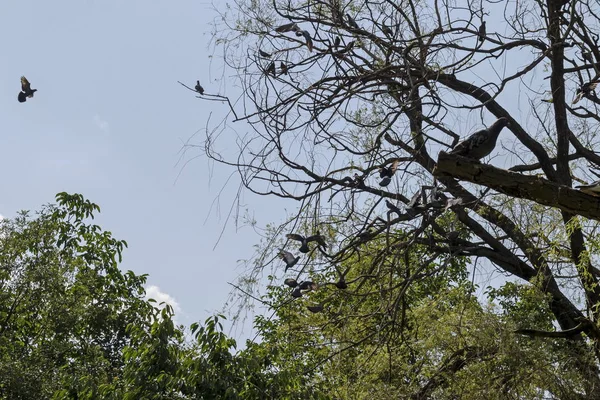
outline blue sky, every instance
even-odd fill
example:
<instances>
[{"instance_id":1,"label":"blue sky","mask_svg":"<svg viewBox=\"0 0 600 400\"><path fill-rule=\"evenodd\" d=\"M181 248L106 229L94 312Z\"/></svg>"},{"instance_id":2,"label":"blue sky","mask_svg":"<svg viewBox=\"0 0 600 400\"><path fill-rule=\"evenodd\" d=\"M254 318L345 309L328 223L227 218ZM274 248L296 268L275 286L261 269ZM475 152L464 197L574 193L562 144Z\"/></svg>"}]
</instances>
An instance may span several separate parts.
<instances>
[{"instance_id":1,"label":"blue sky","mask_svg":"<svg viewBox=\"0 0 600 400\"><path fill-rule=\"evenodd\" d=\"M217 103L201 101L177 83L179 79L193 86L198 78L209 93L223 93L227 88L217 81L222 75L222 65L210 57L210 21L217 17L210 4L197 1L166 1L75 0L48 2L32 1L4 2L0 15L0 33L3 38L3 60L0 76L1 131L4 137L0 168L3 172L0 214L10 218L20 209L38 210L42 204L54 201L55 194L62 191L80 193L100 205L102 212L97 220L102 227L130 243L121 268L149 274L149 283L178 301L181 310L178 320L186 324L206 317L223 305L231 288L227 283L243 271L236 261L251 256L260 237L250 228L237 229L230 222L221 243L213 250L237 188L235 178L220 197L221 212L209 211L223 184L233 171L229 168L211 164L201 156L183 167L178 163L183 142L204 126L211 110L217 118L226 108ZM243 203L262 224L280 219L272 203L246 194ZM17 101L21 75L25 75L39 91L23 105ZM191 152L186 159L198 154Z\"/></svg>"}]
</instances>

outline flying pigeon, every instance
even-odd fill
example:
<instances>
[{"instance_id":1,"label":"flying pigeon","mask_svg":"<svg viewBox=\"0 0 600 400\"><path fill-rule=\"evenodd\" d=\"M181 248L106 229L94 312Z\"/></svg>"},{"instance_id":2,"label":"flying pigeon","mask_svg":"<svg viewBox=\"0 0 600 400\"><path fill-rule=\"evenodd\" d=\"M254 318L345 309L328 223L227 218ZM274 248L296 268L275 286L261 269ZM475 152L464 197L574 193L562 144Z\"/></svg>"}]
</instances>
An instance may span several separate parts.
<instances>
[{"instance_id":1,"label":"flying pigeon","mask_svg":"<svg viewBox=\"0 0 600 400\"><path fill-rule=\"evenodd\" d=\"M27 77L23 76L21 78L21 91L18 96L18 101L22 103L23 102L25 102L27 98L32 98L37 90L38 89L31 89L30 82L25 78Z\"/></svg>"},{"instance_id":2,"label":"flying pigeon","mask_svg":"<svg viewBox=\"0 0 600 400\"><path fill-rule=\"evenodd\" d=\"M584 185L576 186L579 190L587 194L595 196L600 196L600 181L596 181L591 184L587 185Z\"/></svg>"},{"instance_id":3,"label":"flying pigeon","mask_svg":"<svg viewBox=\"0 0 600 400\"><path fill-rule=\"evenodd\" d=\"M349 14L346 14L346 15L348 22L349 26L355 29L360 29L359 25L356 22Z\"/></svg>"},{"instance_id":4,"label":"flying pigeon","mask_svg":"<svg viewBox=\"0 0 600 400\"><path fill-rule=\"evenodd\" d=\"M285 75L289 74L288 73L288 66L283 62L281 62L280 65L281 73Z\"/></svg>"},{"instance_id":5,"label":"flying pigeon","mask_svg":"<svg viewBox=\"0 0 600 400\"><path fill-rule=\"evenodd\" d=\"M324 308L323 305L319 304L317 305L311 306L307 306L307 308L310 312L314 313L318 313L323 311Z\"/></svg>"},{"instance_id":6,"label":"flying pigeon","mask_svg":"<svg viewBox=\"0 0 600 400\"><path fill-rule=\"evenodd\" d=\"M201 86L199 81L197 81L197 83L195 87L195 90L202 95L204 92L204 88Z\"/></svg>"},{"instance_id":7,"label":"flying pigeon","mask_svg":"<svg viewBox=\"0 0 600 400\"><path fill-rule=\"evenodd\" d=\"M283 250L279 253L279 257L286 263L285 271L286 271L296 265L300 258L299 256L295 257L294 256L293 254L284 250Z\"/></svg>"},{"instance_id":8,"label":"flying pigeon","mask_svg":"<svg viewBox=\"0 0 600 400\"><path fill-rule=\"evenodd\" d=\"M576 104L578 102L586 95L591 93L597 87L598 83L599 82L587 82L577 89L576 94L572 102L572 104Z\"/></svg>"},{"instance_id":9,"label":"flying pigeon","mask_svg":"<svg viewBox=\"0 0 600 400\"><path fill-rule=\"evenodd\" d=\"M309 251L308 243L312 241L316 241L321 247L326 248L327 246L323 237L318 233L318 234L307 237L297 234L287 234L286 237L290 239L300 241L301 245L299 251L303 253L308 253Z\"/></svg>"},{"instance_id":10,"label":"flying pigeon","mask_svg":"<svg viewBox=\"0 0 600 400\"><path fill-rule=\"evenodd\" d=\"M291 278L287 278L283 283L292 288L294 288L298 286L298 282L295 279Z\"/></svg>"},{"instance_id":11,"label":"flying pigeon","mask_svg":"<svg viewBox=\"0 0 600 400\"><path fill-rule=\"evenodd\" d=\"M391 165L387 167L383 166L380 167L379 172L380 178L382 178L381 182L378 184L381 186L388 186L391 181L391 179L395 173L399 164L399 160L395 160Z\"/></svg>"},{"instance_id":12,"label":"flying pigeon","mask_svg":"<svg viewBox=\"0 0 600 400\"><path fill-rule=\"evenodd\" d=\"M480 28L479 26L478 34L479 38L478 39L479 42L483 42L485 41L486 33L486 21L482 21Z\"/></svg>"},{"instance_id":13,"label":"flying pigeon","mask_svg":"<svg viewBox=\"0 0 600 400\"><path fill-rule=\"evenodd\" d=\"M260 49L258 51L260 56L264 57L265 58L271 58L272 55L271 54L264 51Z\"/></svg>"},{"instance_id":14,"label":"flying pigeon","mask_svg":"<svg viewBox=\"0 0 600 400\"><path fill-rule=\"evenodd\" d=\"M507 118L501 117L488 128L476 132L466 139L455 146L450 152L450 154L458 155L476 160L479 160L492 152L496 144L499 134L503 127L508 126L509 122Z\"/></svg>"},{"instance_id":15,"label":"flying pigeon","mask_svg":"<svg viewBox=\"0 0 600 400\"><path fill-rule=\"evenodd\" d=\"M276 70L275 63L273 62L271 62L268 66L266 70L267 75L268 74L272 74L274 77L276 74Z\"/></svg>"}]
</instances>

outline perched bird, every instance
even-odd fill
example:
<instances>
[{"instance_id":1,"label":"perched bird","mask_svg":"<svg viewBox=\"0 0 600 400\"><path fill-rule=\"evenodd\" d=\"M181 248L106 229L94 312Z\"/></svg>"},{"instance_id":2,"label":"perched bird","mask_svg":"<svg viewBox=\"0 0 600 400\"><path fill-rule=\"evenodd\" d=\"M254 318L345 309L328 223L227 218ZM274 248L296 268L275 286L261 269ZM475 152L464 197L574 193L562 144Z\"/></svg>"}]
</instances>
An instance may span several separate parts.
<instances>
[{"instance_id":1,"label":"perched bird","mask_svg":"<svg viewBox=\"0 0 600 400\"><path fill-rule=\"evenodd\" d=\"M359 25L356 22L349 14L346 14L346 17L348 21L348 25L353 28L356 29L360 29Z\"/></svg>"},{"instance_id":2,"label":"perched bird","mask_svg":"<svg viewBox=\"0 0 600 400\"><path fill-rule=\"evenodd\" d=\"M260 49L258 51L260 56L264 57L265 58L271 58L272 55L271 54L264 51Z\"/></svg>"},{"instance_id":3,"label":"perched bird","mask_svg":"<svg viewBox=\"0 0 600 400\"><path fill-rule=\"evenodd\" d=\"M482 21L482 22L479 28L478 33L479 38L478 39L479 42L484 42L486 35L486 21Z\"/></svg>"},{"instance_id":4,"label":"perched bird","mask_svg":"<svg viewBox=\"0 0 600 400\"><path fill-rule=\"evenodd\" d=\"M318 234L307 237L297 234L287 234L286 237L290 239L299 241L301 242L301 246L299 249L300 252L305 253L309 252L308 242L316 241L321 247L326 248L327 246L323 237L317 232Z\"/></svg>"},{"instance_id":5,"label":"perched bird","mask_svg":"<svg viewBox=\"0 0 600 400\"><path fill-rule=\"evenodd\" d=\"M266 74L270 74L274 76L276 75L276 70L275 63L273 62L271 62L268 66L266 70Z\"/></svg>"},{"instance_id":6,"label":"perched bird","mask_svg":"<svg viewBox=\"0 0 600 400\"><path fill-rule=\"evenodd\" d=\"M589 94L593 91L594 91L598 84L598 82L595 82L591 81L593 82L588 82L584 84L579 88L577 89L576 94L571 104L575 104L581 100L584 96Z\"/></svg>"},{"instance_id":7,"label":"perched bird","mask_svg":"<svg viewBox=\"0 0 600 400\"><path fill-rule=\"evenodd\" d=\"M587 51L582 51L582 57L584 61L588 62L593 64L594 62L593 55L591 52Z\"/></svg>"},{"instance_id":8,"label":"perched bird","mask_svg":"<svg viewBox=\"0 0 600 400\"><path fill-rule=\"evenodd\" d=\"M288 66L283 62L281 62L280 65L281 73L285 75L289 74L288 73Z\"/></svg>"},{"instance_id":9,"label":"perched bird","mask_svg":"<svg viewBox=\"0 0 600 400\"><path fill-rule=\"evenodd\" d=\"M300 29L296 23L292 22L285 24L275 28L275 31L279 33L296 32L300 31Z\"/></svg>"},{"instance_id":10,"label":"perched bird","mask_svg":"<svg viewBox=\"0 0 600 400\"><path fill-rule=\"evenodd\" d=\"M457 144L450 152L450 154L458 155L476 160L479 160L492 152L496 144L500 132L504 127L509 125L508 119L504 117L501 117L488 128L476 132L463 141Z\"/></svg>"},{"instance_id":11,"label":"perched bird","mask_svg":"<svg viewBox=\"0 0 600 400\"><path fill-rule=\"evenodd\" d=\"M402 214L401 210L395 205L388 200L386 200L385 204L389 210L388 213L388 215L393 212L394 212L399 216L403 215Z\"/></svg>"},{"instance_id":12,"label":"perched bird","mask_svg":"<svg viewBox=\"0 0 600 400\"><path fill-rule=\"evenodd\" d=\"M25 78L27 77L23 76L21 78L21 91L18 96L18 101L22 103L23 102L25 102L27 98L32 98L37 90L38 89L31 89L31 87L30 82Z\"/></svg>"},{"instance_id":13,"label":"perched bird","mask_svg":"<svg viewBox=\"0 0 600 400\"><path fill-rule=\"evenodd\" d=\"M279 257L286 263L285 271L286 271L296 265L300 258L299 256L295 257L294 256L293 254L284 250L283 250L279 253Z\"/></svg>"},{"instance_id":14,"label":"perched bird","mask_svg":"<svg viewBox=\"0 0 600 400\"><path fill-rule=\"evenodd\" d=\"M335 284L335 285L337 288L342 290L347 289L348 286L344 278L343 277L339 277L341 278Z\"/></svg>"},{"instance_id":15,"label":"perched bird","mask_svg":"<svg viewBox=\"0 0 600 400\"><path fill-rule=\"evenodd\" d=\"M379 170L379 174L382 179L380 183L378 184L381 186L388 186L391 181L391 179L395 173L399 164L399 160L395 160L390 166L381 166Z\"/></svg>"},{"instance_id":16,"label":"perched bird","mask_svg":"<svg viewBox=\"0 0 600 400\"><path fill-rule=\"evenodd\" d=\"M292 278L288 278L284 280L284 284L292 288L294 288L298 286L298 282L294 279Z\"/></svg>"},{"instance_id":17,"label":"perched bird","mask_svg":"<svg viewBox=\"0 0 600 400\"><path fill-rule=\"evenodd\" d=\"M324 309L323 305L319 304L311 306L307 306L307 308L310 312L314 313L318 313L323 311Z\"/></svg>"},{"instance_id":18,"label":"perched bird","mask_svg":"<svg viewBox=\"0 0 600 400\"><path fill-rule=\"evenodd\" d=\"M298 287L300 290L309 291L313 291L318 289L318 284L315 283L311 281L302 281L298 286Z\"/></svg>"},{"instance_id":19,"label":"perched bird","mask_svg":"<svg viewBox=\"0 0 600 400\"><path fill-rule=\"evenodd\" d=\"M338 35L334 40L334 44L333 45L335 48L339 47L339 46L341 42L341 39Z\"/></svg>"},{"instance_id":20,"label":"perched bird","mask_svg":"<svg viewBox=\"0 0 600 400\"><path fill-rule=\"evenodd\" d=\"M584 185L576 186L579 190L587 194L595 196L600 196L600 181L596 181L591 184L587 185Z\"/></svg>"},{"instance_id":21,"label":"perched bird","mask_svg":"<svg viewBox=\"0 0 600 400\"><path fill-rule=\"evenodd\" d=\"M296 287L291 293L292 297L297 298L301 297L303 295L302 292L299 287Z\"/></svg>"},{"instance_id":22,"label":"perched bird","mask_svg":"<svg viewBox=\"0 0 600 400\"><path fill-rule=\"evenodd\" d=\"M307 49L308 47L309 52L312 52L313 48L313 43L312 39L310 35L307 31L303 30L299 33L305 38Z\"/></svg>"},{"instance_id":23,"label":"perched bird","mask_svg":"<svg viewBox=\"0 0 600 400\"><path fill-rule=\"evenodd\" d=\"M383 33L389 36L393 36L393 30L391 28L384 24L382 24L382 28L381 28Z\"/></svg>"},{"instance_id":24,"label":"perched bird","mask_svg":"<svg viewBox=\"0 0 600 400\"><path fill-rule=\"evenodd\" d=\"M201 86L199 81L197 81L197 83L195 87L195 90L202 95L204 92L204 88Z\"/></svg>"}]
</instances>

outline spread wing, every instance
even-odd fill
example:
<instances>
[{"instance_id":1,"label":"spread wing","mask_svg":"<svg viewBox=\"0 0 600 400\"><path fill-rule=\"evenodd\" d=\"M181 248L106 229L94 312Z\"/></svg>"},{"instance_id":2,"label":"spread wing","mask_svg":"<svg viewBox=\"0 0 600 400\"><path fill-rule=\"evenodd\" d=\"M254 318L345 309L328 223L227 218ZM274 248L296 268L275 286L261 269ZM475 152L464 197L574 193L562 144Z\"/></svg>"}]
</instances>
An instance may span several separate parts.
<instances>
[{"instance_id":1,"label":"spread wing","mask_svg":"<svg viewBox=\"0 0 600 400\"><path fill-rule=\"evenodd\" d=\"M307 238L306 239L307 242L315 241L321 246L326 249L327 245L323 237L319 234L316 235L314 235Z\"/></svg>"},{"instance_id":2,"label":"spread wing","mask_svg":"<svg viewBox=\"0 0 600 400\"><path fill-rule=\"evenodd\" d=\"M293 240L302 241L300 242L304 241L304 237L302 235L296 234L287 234L286 237Z\"/></svg>"},{"instance_id":3,"label":"spread wing","mask_svg":"<svg viewBox=\"0 0 600 400\"><path fill-rule=\"evenodd\" d=\"M306 45L310 53L313 49L313 44L312 39L310 35L307 31L302 31L302 35L303 35L306 41Z\"/></svg>"},{"instance_id":4,"label":"spread wing","mask_svg":"<svg viewBox=\"0 0 600 400\"><path fill-rule=\"evenodd\" d=\"M25 76L22 76L21 79L22 91L24 92L28 92L31 90L30 83Z\"/></svg>"}]
</instances>

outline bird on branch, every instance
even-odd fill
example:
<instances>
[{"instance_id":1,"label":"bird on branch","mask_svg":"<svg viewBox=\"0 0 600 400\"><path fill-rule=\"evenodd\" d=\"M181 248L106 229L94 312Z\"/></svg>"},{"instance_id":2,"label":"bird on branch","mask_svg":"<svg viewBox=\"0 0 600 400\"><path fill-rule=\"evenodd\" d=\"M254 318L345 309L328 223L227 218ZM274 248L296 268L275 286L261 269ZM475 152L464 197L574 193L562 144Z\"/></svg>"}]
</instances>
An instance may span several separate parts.
<instances>
[{"instance_id":1,"label":"bird on branch","mask_svg":"<svg viewBox=\"0 0 600 400\"><path fill-rule=\"evenodd\" d=\"M501 117L489 127L485 129L476 132L466 139L455 146L449 153L473 159L478 160L490 154L495 147L499 134L504 127L509 125L509 121L506 117Z\"/></svg>"},{"instance_id":2,"label":"bird on branch","mask_svg":"<svg viewBox=\"0 0 600 400\"><path fill-rule=\"evenodd\" d=\"M266 74L270 74L274 76L276 76L276 70L275 63L273 62L271 62L268 66L266 70L265 71Z\"/></svg>"},{"instance_id":3,"label":"bird on branch","mask_svg":"<svg viewBox=\"0 0 600 400\"><path fill-rule=\"evenodd\" d=\"M258 50L260 56L266 58L271 58L272 55L271 54L264 51L260 49L259 48L259 52Z\"/></svg>"},{"instance_id":4,"label":"bird on branch","mask_svg":"<svg viewBox=\"0 0 600 400\"><path fill-rule=\"evenodd\" d=\"M400 160L395 160L391 165L387 167L382 165L379 169L379 174L381 179L382 179L379 184L381 186L388 186L391 181L391 179L395 173L399 164Z\"/></svg>"},{"instance_id":5,"label":"bird on branch","mask_svg":"<svg viewBox=\"0 0 600 400\"><path fill-rule=\"evenodd\" d=\"M299 256L296 257L291 253L287 251L283 250L279 253L279 257L286 263L285 271L286 271L296 265L300 258Z\"/></svg>"},{"instance_id":6,"label":"bird on branch","mask_svg":"<svg viewBox=\"0 0 600 400\"><path fill-rule=\"evenodd\" d=\"M301 246L299 249L300 252L305 253L309 252L308 242L316 241L321 247L326 248L327 246L324 239L322 235L318 234L307 237L297 234L287 234L286 237L293 240L299 241L301 242Z\"/></svg>"},{"instance_id":7,"label":"bird on branch","mask_svg":"<svg viewBox=\"0 0 600 400\"><path fill-rule=\"evenodd\" d=\"M298 286L298 282L294 279L292 278L288 278L284 280L284 284L292 288L294 288Z\"/></svg>"},{"instance_id":8,"label":"bird on branch","mask_svg":"<svg viewBox=\"0 0 600 400\"><path fill-rule=\"evenodd\" d=\"M195 86L195 90L202 95L203 93L204 95L204 88L201 86L199 81L197 79L197 84Z\"/></svg>"},{"instance_id":9,"label":"bird on branch","mask_svg":"<svg viewBox=\"0 0 600 400\"><path fill-rule=\"evenodd\" d=\"M478 30L478 41L483 43L485 41L486 33L486 21L482 21L482 22Z\"/></svg>"},{"instance_id":10,"label":"bird on branch","mask_svg":"<svg viewBox=\"0 0 600 400\"><path fill-rule=\"evenodd\" d=\"M280 68L281 72L283 75L287 75L288 73L288 67L283 61L281 62L280 63Z\"/></svg>"},{"instance_id":11,"label":"bird on branch","mask_svg":"<svg viewBox=\"0 0 600 400\"><path fill-rule=\"evenodd\" d=\"M18 101L22 103L23 102L25 102L27 98L32 98L37 90L38 89L31 89L31 87L30 82L25 78L27 77L23 76L21 78L21 91L18 96Z\"/></svg>"}]
</instances>

